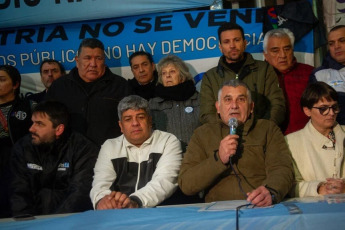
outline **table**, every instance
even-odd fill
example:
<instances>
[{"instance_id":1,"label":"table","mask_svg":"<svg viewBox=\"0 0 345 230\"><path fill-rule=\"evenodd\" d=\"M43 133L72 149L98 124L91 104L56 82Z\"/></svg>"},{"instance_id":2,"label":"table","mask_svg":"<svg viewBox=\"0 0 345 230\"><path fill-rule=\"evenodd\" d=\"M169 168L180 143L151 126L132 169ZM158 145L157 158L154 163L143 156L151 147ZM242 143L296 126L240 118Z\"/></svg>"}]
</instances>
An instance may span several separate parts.
<instances>
[{"instance_id":1,"label":"table","mask_svg":"<svg viewBox=\"0 0 345 230\"><path fill-rule=\"evenodd\" d=\"M165 206L154 208L131 209L115 210L91 211L63 216L56 216L49 218L39 218L35 220L25 221L10 221L0 222L0 230L15 229L36 229L34 230L47 229L52 230L57 229L61 230L74 229L131 229L135 230L148 229L194 229L201 230L208 229L212 230L219 229L236 229L236 211L211 211L205 212L199 211L201 206L195 205L185 205L181 206ZM328 204L325 200L292 199L288 201L278 204L271 208L249 209L241 209L239 213L239 229L316 229L328 230L337 229L345 229L345 203ZM303 214L294 214L289 211L289 207L296 206Z\"/></svg>"}]
</instances>

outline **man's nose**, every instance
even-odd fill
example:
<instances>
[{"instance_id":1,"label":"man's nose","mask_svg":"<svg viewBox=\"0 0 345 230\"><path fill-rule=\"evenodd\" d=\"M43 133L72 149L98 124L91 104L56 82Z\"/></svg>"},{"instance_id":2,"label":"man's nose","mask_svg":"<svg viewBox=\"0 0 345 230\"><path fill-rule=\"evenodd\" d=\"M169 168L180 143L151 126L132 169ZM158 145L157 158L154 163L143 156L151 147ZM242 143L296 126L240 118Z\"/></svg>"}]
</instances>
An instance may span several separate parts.
<instances>
[{"instance_id":1,"label":"man's nose","mask_svg":"<svg viewBox=\"0 0 345 230\"><path fill-rule=\"evenodd\" d=\"M29 129L29 132L34 132L35 131L34 126L34 125L33 123Z\"/></svg>"},{"instance_id":2,"label":"man's nose","mask_svg":"<svg viewBox=\"0 0 345 230\"><path fill-rule=\"evenodd\" d=\"M238 102L236 100L232 100L234 101L231 101L230 106L230 108L238 108Z\"/></svg>"},{"instance_id":3,"label":"man's nose","mask_svg":"<svg viewBox=\"0 0 345 230\"><path fill-rule=\"evenodd\" d=\"M286 51L283 49L282 48L279 52L279 57L286 57L287 55L286 56Z\"/></svg>"},{"instance_id":4,"label":"man's nose","mask_svg":"<svg viewBox=\"0 0 345 230\"><path fill-rule=\"evenodd\" d=\"M137 126L139 123L137 119L138 118L134 118L132 121L132 125L135 126Z\"/></svg>"},{"instance_id":5,"label":"man's nose","mask_svg":"<svg viewBox=\"0 0 345 230\"><path fill-rule=\"evenodd\" d=\"M340 47L340 42L336 41L335 40L334 46L336 49Z\"/></svg>"},{"instance_id":6,"label":"man's nose","mask_svg":"<svg viewBox=\"0 0 345 230\"><path fill-rule=\"evenodd\" d=\"M93 57L90 61L90 65L92 66L96 66L96 59L94 58Z\"/></svg>"}]
</instances>

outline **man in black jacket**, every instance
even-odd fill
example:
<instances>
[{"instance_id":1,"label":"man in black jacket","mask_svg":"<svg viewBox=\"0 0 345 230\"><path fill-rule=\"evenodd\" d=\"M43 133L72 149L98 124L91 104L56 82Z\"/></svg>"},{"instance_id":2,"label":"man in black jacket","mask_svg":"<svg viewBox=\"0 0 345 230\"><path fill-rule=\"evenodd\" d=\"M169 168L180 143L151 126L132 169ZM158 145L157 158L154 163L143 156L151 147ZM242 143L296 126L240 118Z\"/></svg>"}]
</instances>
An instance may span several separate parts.
<instances>
[{"instance_id":1,"label":"man in black jacket","mask_svg":"<svg viewBox=\"0 0 345 230\"><path fill-rule=\"evenodd\" d=\"M131 70L134 76L134 78L128 80L128 82L133 91L133 94L138 95L144 98L148 101L156 96L155 92L155 88L157 83L158 78L158 74L155 68L155 64L153 58L151 54L144 51L138 51L134 53L129 57L129 63L131 67Z\"/></svg>"},{"instance_id":2,"label":"man in black jacket","mask_svg":"<svg viewBox=\"0 0 345 230\"><path fill-rule=\"evenodd\" d=\"M17 142L13 148L11 163L12 178L11 193L11 208L13 216L27 214L34 215L79 212L91 209L92 207L90 199L88 195L91 188L93 169L99 150L97 146L85 137L78 133L69 131L69 115L66 106L59 102L51 101L46 101L37 105L33 111L32 119L33 123L29 130L31 134L24 137Z\"/></svg>"},{"instance_id":3,"label":"man in black jacket","mask_svg":"<svg viewBox=\"0 0 345 230\"><path fill-rule=\"evenodd\" d=\"M104 46L102 42L94 38L87 38L82 41L78 50L78 54L75 58L76 62L76 67L71 70L67 75L61 77L53 82L47 94L47 100L51 99L59 101L65 104L68 108L71 115L71 128L83 134L99 145L102 145L105 140L120 136L121 132L118 123L113 121L118 120L117 115L117 105L122 98L130 94L129 88L126 80L120 76L114 74L106 67L105 60Z\"/></svg>"},{"instance_id":4,"label":"man in black jacket","mask_svg":"<svg viewBox=\"0 0 345 230\"><path fill-rule=\"evenodd\" d=\"M42 92L37 93L33 94L27 96L28 99L36 102L39 103L45 100L47 92L51 85L53 81L54 81L62 76L66 74L65 68L64 67L59 61L52 59L47 59L43 61L42 61L40 65L40 71L41 81L43 84L45 88Z\"/></svg>"}]
</instances>

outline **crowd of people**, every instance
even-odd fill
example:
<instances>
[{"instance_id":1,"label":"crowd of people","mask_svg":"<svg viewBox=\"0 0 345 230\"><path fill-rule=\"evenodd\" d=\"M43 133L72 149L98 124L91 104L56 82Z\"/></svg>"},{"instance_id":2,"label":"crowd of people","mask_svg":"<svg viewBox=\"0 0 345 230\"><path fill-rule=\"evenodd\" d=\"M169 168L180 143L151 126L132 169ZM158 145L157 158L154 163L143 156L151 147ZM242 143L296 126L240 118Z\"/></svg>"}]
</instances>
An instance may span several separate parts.
<instances>
[{"instance_id":1,"label":"crowd of people","mask_svg":"<svg viewBox=\"0 0 345 230\"><path fill-rule=\"evenodd\" d=\"M245 200L257 206L269 206L290 197L303 197L345 193L345 161L344 157L345 129L345 113L341 110L345 105L345 25L336 26L329 31L328 38L329 52L320 67L316 68L298 62L294 54L295 35L287 28L274 29L266 33L263 42L263 61L255 60L251 54L245 51L247 44L242 26L232 23L225 23L218 28L219 48L222 54L217 65L203 75L200 92L196 88L187 64L176 55L166 55L156 65L151 54L144 51L136 51L128 59L134 77L128 80L113 73L105 64L104 44L96 38L88 38L81 41L75 61L77 66L67 73L58 60L44 60L40 66L41 82L46 87L44 91L24 98L20 96L21 75L14 66L0 65L0 218L24 215L36 215L80 212L92 209L98 210L149 207L160 205L229 200ZM230 119L236 119L235 133L229 125Z\"/></svg>"}]
</instances>

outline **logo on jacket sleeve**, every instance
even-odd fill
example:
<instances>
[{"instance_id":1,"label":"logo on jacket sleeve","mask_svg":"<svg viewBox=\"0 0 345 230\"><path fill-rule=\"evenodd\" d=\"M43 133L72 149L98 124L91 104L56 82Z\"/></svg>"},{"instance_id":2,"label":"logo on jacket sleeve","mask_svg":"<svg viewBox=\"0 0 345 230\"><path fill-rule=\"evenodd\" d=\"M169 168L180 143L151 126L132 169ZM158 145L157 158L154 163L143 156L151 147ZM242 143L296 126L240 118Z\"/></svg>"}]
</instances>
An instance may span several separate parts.
<instances>
[{"instance_id":1,"label":"logo on jacket sleeve","mask_svg":"<svg viewBox=\"0 0 345 230\"><path fill-rule=\"evenodd\" d=\"M27 116L27 113L23 111L16 111L14 114L15 117L19 120L25 120Z\"/></svg>"},{"instance_id":2,"label":"logo on jacket sleeve","mask_svg":"<svg viewBox=\"0 0 345 230\"><path fill-rule=\"evenodd\" d=\"M69 167L69 162L63 162L65 163L60 163L58 166L57 172L58 171L66 171Z\"/></svg>"},{"instance_id":3,"label":"logo on jacket sleeve","mask_svg":"<svg viewBox=\"0 0 345 230\"><path fill-rule=\"evenodd\" d=\"M42 171L43 170L42 166L32 163L27 163L27 168L30 169Z\"/></svg>"}]
</instances>

